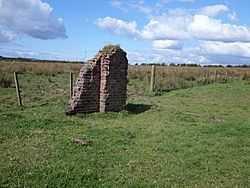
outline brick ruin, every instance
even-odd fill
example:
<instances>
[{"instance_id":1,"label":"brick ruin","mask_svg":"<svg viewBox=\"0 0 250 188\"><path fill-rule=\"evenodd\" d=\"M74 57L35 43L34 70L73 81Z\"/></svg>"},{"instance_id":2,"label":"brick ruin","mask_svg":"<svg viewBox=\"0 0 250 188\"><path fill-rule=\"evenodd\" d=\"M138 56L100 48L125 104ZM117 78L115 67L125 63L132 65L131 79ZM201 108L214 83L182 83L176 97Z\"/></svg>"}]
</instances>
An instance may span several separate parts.
<instances>
[{"instance_id":1,"label":"brick ruin","mask_svg":"<svg viewBox=\"0 0 250 188\"><path fill-rule=\"evenodd\" d=\"M118 47L115 47L108 52L99 51L92 60L87 61L81 69L74 88L72 97L69 102L69 110L65 113L68 115L72 115L78 113L105 112L115 111L119 111L123 109L126 105L127 78L128 62L125 51Z\"/></svg>"}]
</instances>

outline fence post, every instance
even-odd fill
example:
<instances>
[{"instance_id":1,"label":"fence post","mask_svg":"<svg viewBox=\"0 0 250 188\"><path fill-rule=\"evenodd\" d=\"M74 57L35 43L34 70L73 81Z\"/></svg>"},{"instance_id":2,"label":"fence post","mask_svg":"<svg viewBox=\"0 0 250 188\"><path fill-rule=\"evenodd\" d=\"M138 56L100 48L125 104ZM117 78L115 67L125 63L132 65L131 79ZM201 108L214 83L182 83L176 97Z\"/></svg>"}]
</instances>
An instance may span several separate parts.
<instances>
[{"instance_id":1,"label":"fence post","mask_svg":"<svg viewBox=\"0 0 250 188\"><path fill-rule=\"evenodd\" d=\"M203 84L206 83L206 85L209 81L209 73L206 69L204 72Z\"/></svg>"},{"instance_id":2,"label":"fence post","mask_svg":"<svg viewBox=\"0 0 250 188\"><path fill-rule=\"evenodd\" d=\"M72 98L73 94L73 74L74 73L70 72L70 98Z\"/></svg>"},{"instance_id":3,"label":"fence post","mask_svg":"<svg viewBox=\"0 0 250 188\"><path fill-rule=\"evenodd\" d=\"M215 83L217 80L217 70L215 70L214 81Z\"/></svg>"},{"instance_id":4,"label":"fence post","mask_svg":"<svg viewBox=\"0 0 250 188\"><path fill-rule=\"evenodd\" d=\"M17 96L18 100L19 106L22 106L22 102L21 98L19 85L17 73L15 71L14 73L14 77L16 89Z\"/></svg>"},{"instance_id":5,"label":"fence post","mask_svg":"<svg viewBox=\"0 0 250 188\"><path fill-rule=\"evenodd\" d=\"M226 68L226 73L225 78L227 82L228 76L228 70Z\"/></svg>"},{"instance_id":6,"label":"fence post","mask_svg":"<svg viewBox=\"0 0 250 188\"><path fill-rule=\"evenodd\" d=\"M154 65L152 65L151 73L150 86L150 92L154 91L155 80L155 76L156 66Z\"/></svg>"}]
</instances>

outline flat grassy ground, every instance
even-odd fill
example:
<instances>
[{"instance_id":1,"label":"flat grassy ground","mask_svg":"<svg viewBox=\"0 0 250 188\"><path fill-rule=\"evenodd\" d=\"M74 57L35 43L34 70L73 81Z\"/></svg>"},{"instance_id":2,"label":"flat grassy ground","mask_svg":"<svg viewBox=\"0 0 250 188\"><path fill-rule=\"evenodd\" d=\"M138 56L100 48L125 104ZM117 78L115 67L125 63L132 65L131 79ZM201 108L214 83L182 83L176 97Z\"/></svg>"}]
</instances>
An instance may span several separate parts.
<instances>
[{"instance_id":1,"label":"flat grassy ground","mask_svg":"<svg viewBox=\"0 0 250 188\"><path fill-rule=\"evenodd\" d=\"M45 83L37 81L39 86L34 85L30 88L28 84L30 77L21 78L22 92L25 107L17 107L15 88L0 88L0 187L152 187L243 187L249 187L250 183L250 86L247 82L239 81L222 84L213 84L174 91L158 96L147 96L130 98L127 110L117 113L106 113L80 114L71 117L63 115L67 102L67 75L63 74L49 78L41 78ZM71 138L79 138L87 143L83 145L73 142ZM39 88L46 93L36 94Z\"/></svg>"}]
</instances>

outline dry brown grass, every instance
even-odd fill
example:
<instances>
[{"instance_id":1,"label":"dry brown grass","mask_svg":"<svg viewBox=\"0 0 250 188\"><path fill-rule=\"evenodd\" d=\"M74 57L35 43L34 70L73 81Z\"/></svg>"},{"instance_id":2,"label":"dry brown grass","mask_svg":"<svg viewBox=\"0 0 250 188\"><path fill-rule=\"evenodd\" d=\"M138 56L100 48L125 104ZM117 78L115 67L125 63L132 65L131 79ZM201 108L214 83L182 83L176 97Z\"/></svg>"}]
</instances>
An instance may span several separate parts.
<instances>
[{"instance_id":1,"label":"dry brown grass","mask_svg":"<svg viewBox=\"0 0 250 188\"><path fill-rule=\"evenodd\" d=\"M250 82L250 68L219 68L197 67L182 67L156 66L156 78L155 91L170 91L172 90L190 87L197 85L202 85L217 82L222 83L229 82L235 80L245 80ZM40 62L28 62L0 61L0 87L9 87L13 82L13 72L18 72L22 74L30 74L52 76L59 74L72 72L77 76L82 65L81 63L64 63L56 62L58 63ZM128 71L129 85L129 89L139 94L143 94L147 93L149 82L150 80L151 66L136 66L130 65ZM217 75L215 79L215 74Z\"/></svg>"},{"instance_id":2,"label":"dry brown grass","mask_svg":"<svg viewBox=\"0 0 250 188\"><path fill-rule=\"evenodd\" d=\"M186 88L191 87L197 85L202 85L216 82L217 83L223 83L230 82L234 80L245 80L250 82L250 68L226 68L220 67L216 68L204 67L182 67L160 66L156 66L156 74L155 91L169 91L177 89ZM129 80L134 79L144 83L145 88L140 88L145 91L147 91L150 79L151 70L151 66L134 66L130 65L129 68Z\"/></svg>"},{"instance_id":3,"label":"dry brown grass","mask_svg":"<svg viewBox=\"0 0 250 188\"><path fill-rule=\"evenodd\" d=\"M9 87L13 82L13 72L17 72L21 74L32 74L39 75L54 76L58 74L73 72L74 74L78 74L79 71L82 66L82 64L78 63L58 63L38 62L22 62L16 61L18 62L12 61L0 61L0 87Z\"/></svg>"},{"instance_id":4,"label":"dry brown grass","mask_svg":"<svg viewBox=\"0 0 250 188\"><path fill-rule=\"evenodd\" d=\"M18 62L12 61L14 62L6 61L0 61L1 71L2 72L11 73L15 72L24 73L30 73L38 75L44 74L45 75L50 75L63 73L72 72L78 72L82 66L82 64L78 63L57 63L37 62Z\"/></svg>"}]
</instances>

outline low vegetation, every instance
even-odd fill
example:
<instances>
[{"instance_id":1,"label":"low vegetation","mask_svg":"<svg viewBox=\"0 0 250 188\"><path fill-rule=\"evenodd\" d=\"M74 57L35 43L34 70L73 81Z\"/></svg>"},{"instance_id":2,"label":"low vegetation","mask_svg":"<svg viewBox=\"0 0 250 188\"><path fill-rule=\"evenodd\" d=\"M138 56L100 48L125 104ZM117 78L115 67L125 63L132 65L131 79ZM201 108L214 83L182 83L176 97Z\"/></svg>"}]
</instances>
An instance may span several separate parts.
<instances>
[{"instance_id":1,"label":"low vegetation","mask_svg":"<svg viewBox=\"0 0 250 188\"><path fill-rule=\"evenodd\" d=\"M191 87L198 85L203 85L216 82L219 83L223 83L230 82L234 80L245 80L250 82L250 68L237 68L229 67L231 68L217 67L186 67L166 66L162 66L158 65L156 69L156 79L155 90L158 92L165 91L169 91ZM21 74L30 74L37 75L54 76L60 74L72 72L77 76L82 65L82 63L58 63L38 62L0 61L0 87L9 87L14 83L13 76L13 71L18 72ZM150 79L151 66L137 66L129 65L128 77L130 82L129 85L134 87L135 92L139 94L148 94L148 87ZM105 51L111 50L116 47L119 47L119 45L108 45L104 47Z\"/></svg>"},{"instance_id":2,"label":"low vegetation","mask_svg":"<svg viewBox=\"0 0 250 188\"><path fill-rule=\"evenodd\" d=\"M235 80L242 80L246 81L250 83L250 68L233 68L215 67L217 68L211 67L184 67L162 66L156 66L155 90L154 94L162 94L162 93L179 89L183 89L192 87L196 86L205 85L213 83L227 83L231 82ZM128 93L132 95L138 94L136 95L145 95L149 94L149 85L151 73L151 66L129 66L129 86L132 90Z\"/></svg>"},{"instance_id":3,"label":"low vegetation","mask_svg":"<svg viewBox=\"0 0 250 188\"><path fill-rule=\"evenodd\" d=\"M9 75L12 80L13 71L20 72L19 79L24 107L18 107L13 81L9 87L0 87L0 187L172 187L248 187L250 183L249 177L250 149L250 108L250 100L249 69L234 68L164 67L157 66L156 89L155 95L149 94L147 90L149 84L150 66L129 66L129 76L128 91L129 95L127 109L117 113L103 113L81 114L74 116L65 116L64 112L69 98L69 72L73 72L76 77L82 64L67 64L33 63L23 62L19 64L12 64L1 62L0 72ZM214 81L215 70L217 75ZM173 83L170 88L169 83Z\"/></svg>"},{"instance_id":4,"label":"low vegetation","mask_svg":"<svg viewBox=\"0 0 250 188\"><path fill-rule=\"evenodd\" d=\"M110 44L105 46L104 46L101 51L106 54L108 54L114 49L120 48L120 45L116 45Z\"/></svg>"},{"instance_id":5,"label":"low vegetation","mask_svg":"<svg viewBox=\"0 0 250 188\"><path fill-rule=\"evenodd\" d=\"M76 74L78 74L79 71L82 66L82 63L54 63L42 62L12 61L0 61L0 87L11 87L12 84L13 86L14 81L13 74L14 72L18 72L20 74L29 74L34 76L35 75L40 75L52 77L60 74L72 72Z\"/></svg>"}]
</instances>

